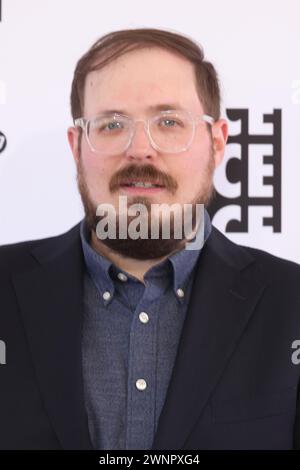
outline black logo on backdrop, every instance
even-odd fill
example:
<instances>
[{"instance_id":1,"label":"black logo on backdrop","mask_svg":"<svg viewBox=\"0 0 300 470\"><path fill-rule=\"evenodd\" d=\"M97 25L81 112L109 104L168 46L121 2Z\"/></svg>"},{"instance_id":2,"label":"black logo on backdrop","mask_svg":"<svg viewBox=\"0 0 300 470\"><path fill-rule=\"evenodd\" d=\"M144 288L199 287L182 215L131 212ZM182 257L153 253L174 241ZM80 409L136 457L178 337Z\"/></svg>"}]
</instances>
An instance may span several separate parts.
<instances>
[{"instance_id":1,"label":"black logo on backdrop","mask_svg":"<svg viewBox=\"0 0 300 470\"><path fill-rule=\"evenodd\" d=\"M281 116L281 109L274 109L272 114L263 114L263 123L269 123L273 124L273 130L272 134L249 134L249 109L226 109L228 119L232 121L240 121L240 134L229 136L228 141L227 151L230 150L230 143L237 144L240 146L240 159L235 155L229 155L226 167L226 179L231 183L240 183L240 193L238 197L226 197L216 191L216 197L212 202L209 208L209 212L212 218L221 208L230 205L240 206L240 221L233 218L227 222L225 232L248 232L249 218L249 207L266 206L272 208L272 217L263 217L263 226L271 226L274 232L281 232ZM249 193L249 145L260 145L268 144L272 146L272 155L262 155L262 165L272 165L272 176L263 176L262 181L263 186L272 186L272 196L268 197L255 196Z\"/></svg>"},{"instance_id":2,"label":"black logo on backdrop","mask_svg":"<svg viewBox=\"0 0 300 470\"><path fill-rule=\"evenodd\" d=\"M3 152L7 144L7 140L5 135L0 131L0 153Z\"/></svg>"}]
</instances>

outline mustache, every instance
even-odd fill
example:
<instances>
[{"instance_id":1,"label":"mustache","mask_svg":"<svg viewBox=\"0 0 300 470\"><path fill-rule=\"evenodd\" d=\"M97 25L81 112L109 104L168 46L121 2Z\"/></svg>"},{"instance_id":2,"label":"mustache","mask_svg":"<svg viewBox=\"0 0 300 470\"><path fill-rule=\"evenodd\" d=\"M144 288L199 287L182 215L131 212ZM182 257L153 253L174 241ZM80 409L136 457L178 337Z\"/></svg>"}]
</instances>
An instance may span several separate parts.
<instances>
[{"instance_id":1,"label":"mustache","mask_svg":"<svg viewBox=\"0 0 300 470\"><path fill-rule=\"evenodd\" d=\"M156 168L151 165L138 166L134 164L131 164L114 175L111 180L109 186L110 191L113 192L117 191L122 183L132 179L148 181L154 181L163 186L170 191L175 192L178 186L176 181L170 176L165 173L158 172Z\"/></svg>"}]
</instances>

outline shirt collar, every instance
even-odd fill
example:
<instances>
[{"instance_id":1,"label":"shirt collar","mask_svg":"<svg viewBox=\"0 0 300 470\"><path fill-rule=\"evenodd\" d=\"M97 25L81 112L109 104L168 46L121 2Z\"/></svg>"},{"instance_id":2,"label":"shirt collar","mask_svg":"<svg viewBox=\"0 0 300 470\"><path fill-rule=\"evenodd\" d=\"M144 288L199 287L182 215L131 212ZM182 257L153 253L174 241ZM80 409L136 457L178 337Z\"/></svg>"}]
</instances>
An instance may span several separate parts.
<instances>
[{"instance_id":1,"label":"shirt collar","mask_svg":"<svg viewBox=\"0 0 300 470\"><path fill-rule=\"evenodd\" d=\"M103 255L94 250L90 243L90 234L86 224L85 217L80 224L80 234L86 268L97 288L105 305L109 304L113 298L115 291L114 276L118 276L120 280L126 281L129 278L136 280L136 278L120 268ZM169 276L172 283L172 289L179 302L183 302L184 294L184 288L200 254L202 247L195 249L188 249L184 248L171 255L156 265L151 267L145 274L144 279L151 282L151 276ZM204 230L204 244L211 233L212 226L209 215L205 208L204 217L204 227L199 226L197 234L199 236L199 230Z\"/></svg>"}]
</instances>

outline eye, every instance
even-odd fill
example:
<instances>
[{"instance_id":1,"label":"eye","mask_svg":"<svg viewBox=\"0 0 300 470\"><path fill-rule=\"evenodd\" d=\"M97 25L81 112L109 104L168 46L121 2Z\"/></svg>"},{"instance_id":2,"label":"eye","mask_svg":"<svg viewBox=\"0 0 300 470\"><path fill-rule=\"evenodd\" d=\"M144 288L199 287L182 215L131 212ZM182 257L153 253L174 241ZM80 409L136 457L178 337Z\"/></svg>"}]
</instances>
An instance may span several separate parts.
<instances>
[{"instance_id":1,"label":"eye","mask_svg":"<svg viewBox=\"0 0 300 470\"><path fill-rule=\"evenodd\" d=\"M161 122L167 123L166 124L165 128L166 127L175 127L175 124L178 124L177 121L176 121L173 119L163 119Z\"/></svg>"},{"instance_id":2,"label":"eye","mask_svg":"<svg viewBox=\"0 0 300 470\"><path fill-rule=\"evenodd\" d=\"M163 127L171 128L174 127L176 127L181 124L180 123L174 119L170 119L168 117L167 119L163 119L160 121L160 125Z\"/></svg>"},{"instance_id":3,"label":"eye","mask_svg":"<svg viewBox=\"0 0 300 470\"><path fill-rule=\"evenodd\" d=\"M99 130L113 130L122 128L122 124L118 121L109 121L111 122L103 123L99 123Z\"/></svg>"},{"instance_id":4,"label":"eye","mask_svg":"<svg viewBox=\"0 0 300 470\"><path fill-rule=\"evenodd\" d=\"M184 128L186 124L184 119L181 119L176 113L174 114L165 116L161 116L157 121L158 126L162 128L163 129L173 129Z\"/></svg>"}]
</instances>

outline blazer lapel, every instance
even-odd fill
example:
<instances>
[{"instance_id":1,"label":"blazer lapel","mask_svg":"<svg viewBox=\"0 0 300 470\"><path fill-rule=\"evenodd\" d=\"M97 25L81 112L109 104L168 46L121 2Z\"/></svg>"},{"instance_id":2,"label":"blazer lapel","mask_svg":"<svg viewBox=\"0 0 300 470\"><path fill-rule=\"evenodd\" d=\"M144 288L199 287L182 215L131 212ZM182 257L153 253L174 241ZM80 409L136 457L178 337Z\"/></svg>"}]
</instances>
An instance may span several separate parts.
<instances>
[{"instance_id":1,"label":"blazer lapel","mask_svg":"<svg viewBox=\"0 0 300 470\"><path fill-rule=\"evenodd\" d=\"M266 285L265 281L259 267L250 254L245 250L232 243L215 228L213 230L200 255L187 314L183 328L181 338L165 403L161 413L153 444L152 449L177 449L184 448L184 444L200 416L234 351L236 344L244 330Z\"/></svg>"},{"instance_id":2,"label":"blazer lapel","mask_svg":"<svg viewBox=\"0 0 300 470\"><path fill-rule=\"evenodd\" d=\"M88 428L87 417L84 406L83 385L81 363L81 335L83 308L83 295L82 278L83 262L82 258L78 224L70 231L60 237L54 237L33 250L32 269L12 277L20 307L41 392L49 418L56 433L63 449L92 449Z\"/></svg>"}]
</instances>

